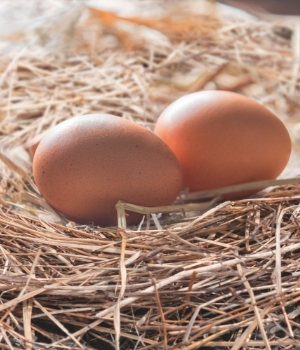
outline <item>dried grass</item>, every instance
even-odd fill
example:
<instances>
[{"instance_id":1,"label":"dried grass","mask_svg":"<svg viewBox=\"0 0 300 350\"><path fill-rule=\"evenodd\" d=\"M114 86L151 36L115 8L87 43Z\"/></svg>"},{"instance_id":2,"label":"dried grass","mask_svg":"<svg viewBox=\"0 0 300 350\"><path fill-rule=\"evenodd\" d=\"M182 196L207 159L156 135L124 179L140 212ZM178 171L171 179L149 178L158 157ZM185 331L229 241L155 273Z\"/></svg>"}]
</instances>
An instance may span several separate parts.
<instances>
[{"instance_id":1,"label":"dried grass","mask_svg":"<svg viewBox=\"0 0 300 350\"><path fill-rule=\"evenodd\" d=\"M190 349L294 349L300 345L299 279L300 245L299 179L292 177L299 174L299 77L296 45L291 38L295 28L256 19L222 15L214 7L210 7L210 16L199 14L190 8L194 2L186 1L183 10L181 1L163 9L162 20L132 17L128 19L109 13L91 11L92 15L79 25L69 53L64 56L31 52L25 48L12 58L7 54L0 57L1 113L1 200L0 223L1 274L0 337L1 349ZM123 203L118 204L119 227L105 228L77 225L62 218L41 198L32 180L29 152L50 127L75 115L91 113L111 113L130 119L152 129L161 110L176 98L190 92L209 88L241 92L259 101L277 113L289 127L294 145L293 158L284 175L292 179L262 184L274 188L251 198L217 203L220 195L232 190L241 191L240 187L194 194L183 193L175 206L164 208L142 208ZM124 213L128 208L144 212L146 216L144 224L139 227L127 227ZM253 183L246 188L261 188L262 183ZM186 217L182 211L190 211Z\"/></svg>"}]
</instances>

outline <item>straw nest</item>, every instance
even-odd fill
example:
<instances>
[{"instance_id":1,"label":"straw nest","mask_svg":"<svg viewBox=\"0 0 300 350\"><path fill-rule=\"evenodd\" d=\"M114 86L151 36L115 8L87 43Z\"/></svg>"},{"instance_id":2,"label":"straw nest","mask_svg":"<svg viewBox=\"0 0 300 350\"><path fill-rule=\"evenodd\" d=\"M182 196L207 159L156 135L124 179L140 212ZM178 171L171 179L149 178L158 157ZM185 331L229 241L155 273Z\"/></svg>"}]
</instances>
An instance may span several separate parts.
<instances>
[{"instance_id":1,"label":"straw nest","mask_svg":"<svg viewBox=\"0 0 300 350\"><path fill-rule=\"evenodd\" d=\"M211 5L207 7L210 15L200 14L192 7L196 2L173 2L172 8L153 2L160 11L161 20L134 16L127 20L110 13L93 11L79 23L67 55L36 53L26 49L0 57L1 83L1 201L0 224L1 274L0 337L1 349L210 349L296 349L300 344L299 278L300 270L300 187L297 179L265 184L275 186L271 190L249 198L232 202L217 201L221 191L194 195L183 193L177 201L177 207L143 210L146 214L145 223L139 227L126 227L123 214L127 204L119 203L119 227L105 228L77 225L64 219L52 210L39 195L32 180L30 154L32 147L50 127L74 115L90 113L112 113L135 121L151 129L161 110L176 98L189 92L204 89L221 89L240 92L254 98L273 110L286 122L294 143L294 158L285 175L296 176L299 100L299 28L290 23L286 24L224 14Z\"/></svg>"}]
</instances>

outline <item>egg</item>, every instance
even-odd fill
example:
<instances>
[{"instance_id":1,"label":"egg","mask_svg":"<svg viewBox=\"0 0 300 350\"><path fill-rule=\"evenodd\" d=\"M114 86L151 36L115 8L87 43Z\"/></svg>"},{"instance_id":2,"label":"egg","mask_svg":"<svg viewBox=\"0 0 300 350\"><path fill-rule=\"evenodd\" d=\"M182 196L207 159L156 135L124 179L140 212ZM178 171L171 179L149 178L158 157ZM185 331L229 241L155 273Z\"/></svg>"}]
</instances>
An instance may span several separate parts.
<instances>
[{"instance_id":1,"label":"egg","mask_svg":"<svg viewBox=\"0 0 300 350\"><path fill-rule=\"evenodd\" d=\"M276 179L284 169L289 159L291 152L291 140L288 132L282 121L278 117L265 107L252 99L236 93L221 91L204 91L185 95L174 102L165 109L158 119L155 129L155 133L170 146L180 162L183 174L183 186L188 188L192 191L204 191L237 184L263 180Z\"/></svg>"},{"instance_id":2,"label":"egg","mask_svg":"<svg viewBox=\"0 0 300 350\"><path fill-rule=\"evenodd\" d=\"M157 206L170 205L176 198L180 190L182 181L180 164L172 151L159 137L149 130L131 121L116 116L101 114L92 114L72 118L61 123L49 130L42 139L35 152L33 163L33 173L36 184L41 194L53 208L75 222L86 224L92 222L101 226L116 225L117 221L116 203L120 200L142 206ZM137 223L141 218L140 214L128 212L127 223Z\"/></svg>"}]
</instances>

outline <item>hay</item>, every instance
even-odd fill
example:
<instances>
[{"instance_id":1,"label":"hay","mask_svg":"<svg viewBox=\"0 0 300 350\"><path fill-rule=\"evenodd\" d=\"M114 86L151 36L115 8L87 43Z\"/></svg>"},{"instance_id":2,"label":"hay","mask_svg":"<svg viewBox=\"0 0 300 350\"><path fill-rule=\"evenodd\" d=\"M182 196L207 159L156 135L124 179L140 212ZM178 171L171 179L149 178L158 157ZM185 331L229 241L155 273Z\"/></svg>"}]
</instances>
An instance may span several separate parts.
<instances>
[{"instance_id":1,"label":"hay","mask_svg":"<svg viewBox=\"0 0 300 350\"><path fill-rule=\"evenodd\" d=\"M173 17L168 21L122 16L93 10L79 25L68 54L58 55L23 49L12 57L8 54L0 56L1 114L1 201L0 224L1 274L0 337L1 349L199 349L294 349L300 345L299 276L300 242L299 210L300 190L298 175L299 107L298 42L292 40L295 28L252 18L224 14L213 6L209 6L206 13L197 13L193 5L206 2L177 2L171 7L154 2L161 12L161 18ZM192 194L182 193L175 207L141 210L146 213L145 222L139 227L126 227L123 210L134 207L129 204L119 203L120 227L105 228L77 225L58 215L40 196L32 180L30 151L50 127L75 115L91 113L109 113L130 119L151 129L162 109L176 98L189 92L212 88L241 92L263 103L283 119L290 130L294 146L293 158L284 175L292 180L266 183L271 189L256 196L238 201L216 202L228 189L208 193ZM193 210L186 216L181 210ZM249 184L259 189L262 184ZM156 211L172 213L156 215Z\"/></svg>"}]
</instances>

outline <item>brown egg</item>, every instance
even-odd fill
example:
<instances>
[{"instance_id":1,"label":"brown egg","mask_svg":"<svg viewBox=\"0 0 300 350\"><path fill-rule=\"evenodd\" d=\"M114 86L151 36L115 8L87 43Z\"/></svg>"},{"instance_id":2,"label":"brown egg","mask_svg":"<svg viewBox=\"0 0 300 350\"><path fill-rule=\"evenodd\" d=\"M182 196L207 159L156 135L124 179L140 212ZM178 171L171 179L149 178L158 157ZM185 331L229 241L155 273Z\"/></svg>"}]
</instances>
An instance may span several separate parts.
<instances>
[{"instance_id":1,"label":"brown egg","mask_svg":"<svg viewBox=\"0 0 300 350\"><path fill-rule=\"evenodd\" d=\"M183 174L183 186L188 188L192 191L208 190L232 185L261 180L276 179L284 169L289 159L291 151L291 141L287 130L279 118L262 105L242 95L230 92L218 91L206 91L190 94L178 99L164 110L157 122L154 132L167 143L176 155L181 165Z\"/></svg>"},{"instance_id":2,"label":"brown egg","mask_svg":"<svg viewBox=\"0 0 300 350\"><path fill-rule=\"evenodd\" d=\"M35 181L42 195L51 206L71 220L80 223L93 223L105 226L117 224L117 213L115 207L118 200L144 206L159 206L172 204L180 191L182 179L180 165L170 148L154 133L135 123L116 116L95 114L75 117L61 123L50 130L42 139L35 153L33 164L33 172ZM137 223L142 216L130 212L127 219L127 223Z\"/></svg>"}]
</instances>

